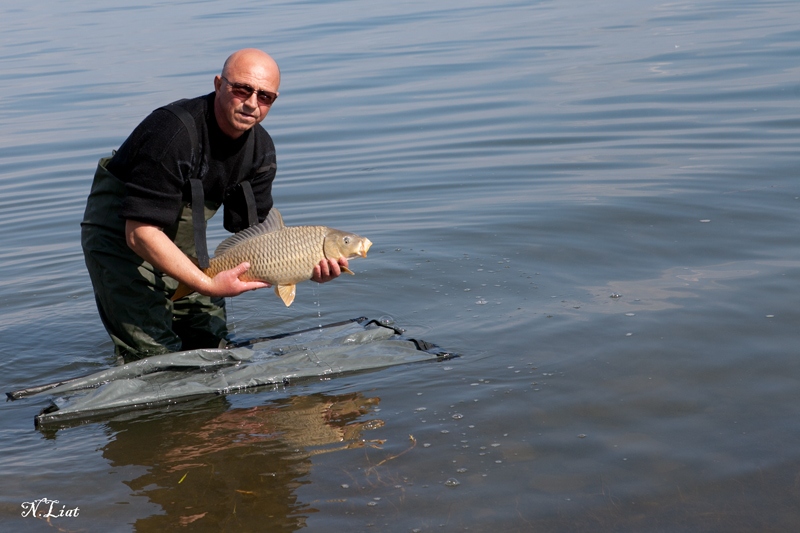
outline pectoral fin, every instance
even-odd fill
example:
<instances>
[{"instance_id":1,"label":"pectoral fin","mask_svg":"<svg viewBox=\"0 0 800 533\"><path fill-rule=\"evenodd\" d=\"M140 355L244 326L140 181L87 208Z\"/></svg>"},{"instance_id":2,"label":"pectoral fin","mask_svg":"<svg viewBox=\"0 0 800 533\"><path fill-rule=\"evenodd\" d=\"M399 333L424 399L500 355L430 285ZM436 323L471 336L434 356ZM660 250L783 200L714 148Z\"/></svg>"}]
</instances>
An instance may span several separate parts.
<instances>
[{"instance_id":1,"label":"pectoral fin","mask_svg":"<svg viewBox=\"0 0 800 533\"><path fill-rule=\"evenodd\" d=\"M355 273L353 272L347 267L342 266L341 269L342 272L345 272L351 275L355 275Z\"/></svg>"},{"instance_id":2,"label":"pectoral fin","mask_svg":"<svg viewBox=\"0 0 800 533\"><path fill-rule=\"evenodd\" d=\"M277 296L280 297L287 307L288 307L292 304L295 297L296 291L295 292L296 286L295 284L291 284L287 285L276 285L274 290Z\"/></svg>"}]
</instances>

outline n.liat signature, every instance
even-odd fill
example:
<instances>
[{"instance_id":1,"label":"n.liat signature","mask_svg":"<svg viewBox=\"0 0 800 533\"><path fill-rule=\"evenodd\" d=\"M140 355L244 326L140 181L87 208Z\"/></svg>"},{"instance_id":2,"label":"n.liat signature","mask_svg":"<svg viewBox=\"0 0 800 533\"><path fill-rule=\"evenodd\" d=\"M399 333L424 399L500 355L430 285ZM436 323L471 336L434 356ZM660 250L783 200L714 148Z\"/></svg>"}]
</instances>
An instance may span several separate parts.
<instances>
[{"instance_id":1,"label":"n.liat signature","mask_svg":"<svg viewBox=\"0 0 800 533\"><path fill-rule=\"evenodd\" d=\"M60 510L56 506L60 503L59 500L51 500L47 498L43 498L27 502L21 504L22 509L21 517L47 518L78 517L80 510L78 506L73 509L67 509L66 504L62 504Z\"/></svg>"}]
</instances>

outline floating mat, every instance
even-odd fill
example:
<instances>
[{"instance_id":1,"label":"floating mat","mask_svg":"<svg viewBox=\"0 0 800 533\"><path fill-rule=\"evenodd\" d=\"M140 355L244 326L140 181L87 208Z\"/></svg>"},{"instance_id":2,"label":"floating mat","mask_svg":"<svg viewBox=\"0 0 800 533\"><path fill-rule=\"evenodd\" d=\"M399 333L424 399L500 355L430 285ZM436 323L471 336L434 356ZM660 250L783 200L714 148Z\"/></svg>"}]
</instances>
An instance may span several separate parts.
<instances>
[{"instance_id":1,"label":"floating mat","mask_svg":"<svg viewBox=\"0 0 800 533\"><path fill-rule=\"evenodd\" d=\"M448 359L457 356L427 342L403 337L401 330L383 322L360 318L297 332L236 343L222 349L200 349L151 357L75 379L6 393L11 400L29 397L48 397L51 404L35 417L36 426L176 403L208 395L220 395L266 385L287 384L295 380L373 369L420 361Z\"/></svg>"}]
</instances>

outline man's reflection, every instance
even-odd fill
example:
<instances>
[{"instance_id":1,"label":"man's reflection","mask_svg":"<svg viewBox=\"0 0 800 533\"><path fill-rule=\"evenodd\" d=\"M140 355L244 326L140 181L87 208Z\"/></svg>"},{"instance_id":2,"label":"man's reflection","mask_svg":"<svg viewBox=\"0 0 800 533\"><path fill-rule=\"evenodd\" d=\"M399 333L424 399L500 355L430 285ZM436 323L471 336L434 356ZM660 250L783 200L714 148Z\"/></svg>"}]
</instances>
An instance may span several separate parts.
<instances>
[{"instance_id":1,"label":"man's reflection","mask_svg":"<svg viewBox=\"0 0 800 533\"><path fill-rule=\"evenodd\" d=\"M161 506L165 514L139 519L134 526L138 532L163 531L189 525L191 531L219 531L233 529L244 531L280 530L292 531L303 526L307 515L315 510L296 500L295 489L306 482L313 455L362 445L361 431L382 426L382 420L360 420L379 403L379 398L371 398L356 393L336 396L321 394L288 398L262 406L230 409L226 400L219 398L198 408L125 422L118 421L107 424L116 435L102 450L113 466L140 465L148 467L148 473L127 483L135 491Z\"/></svg>"}]
</instances>

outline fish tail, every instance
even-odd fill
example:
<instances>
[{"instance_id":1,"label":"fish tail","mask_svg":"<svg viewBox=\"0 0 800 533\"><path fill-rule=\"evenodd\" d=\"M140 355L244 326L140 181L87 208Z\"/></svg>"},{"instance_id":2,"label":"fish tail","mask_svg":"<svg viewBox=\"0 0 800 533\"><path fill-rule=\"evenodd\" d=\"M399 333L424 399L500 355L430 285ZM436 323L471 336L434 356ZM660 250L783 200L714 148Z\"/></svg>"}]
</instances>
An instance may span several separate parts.
<instances>
[{"instance_id":1,"label":"fish tail","mask_svg":"<svg viewBox=\"0 0 800 533\"><path fill-rule=\"evenodd\" d=\"M172 302L196 292L183 282L179 282L179 284L175 292L170 298ZM213 277L210 272L210 268L206 269L201 269L204 273L210 277ZM197 265L197 260L192 257L189 258Z\"/></svg>"},{"instance_id":2,"label":"fish tail","mask_svg":"<svg viewBox=\"0 0 800 533\"><path fill-rule=\"evenodd\" d=\"M175 301L188 295L194 292L190 287L182 282L180 282L174 294L171 296L170 300L174 302Z\"/></svg>"}]
</instances>

